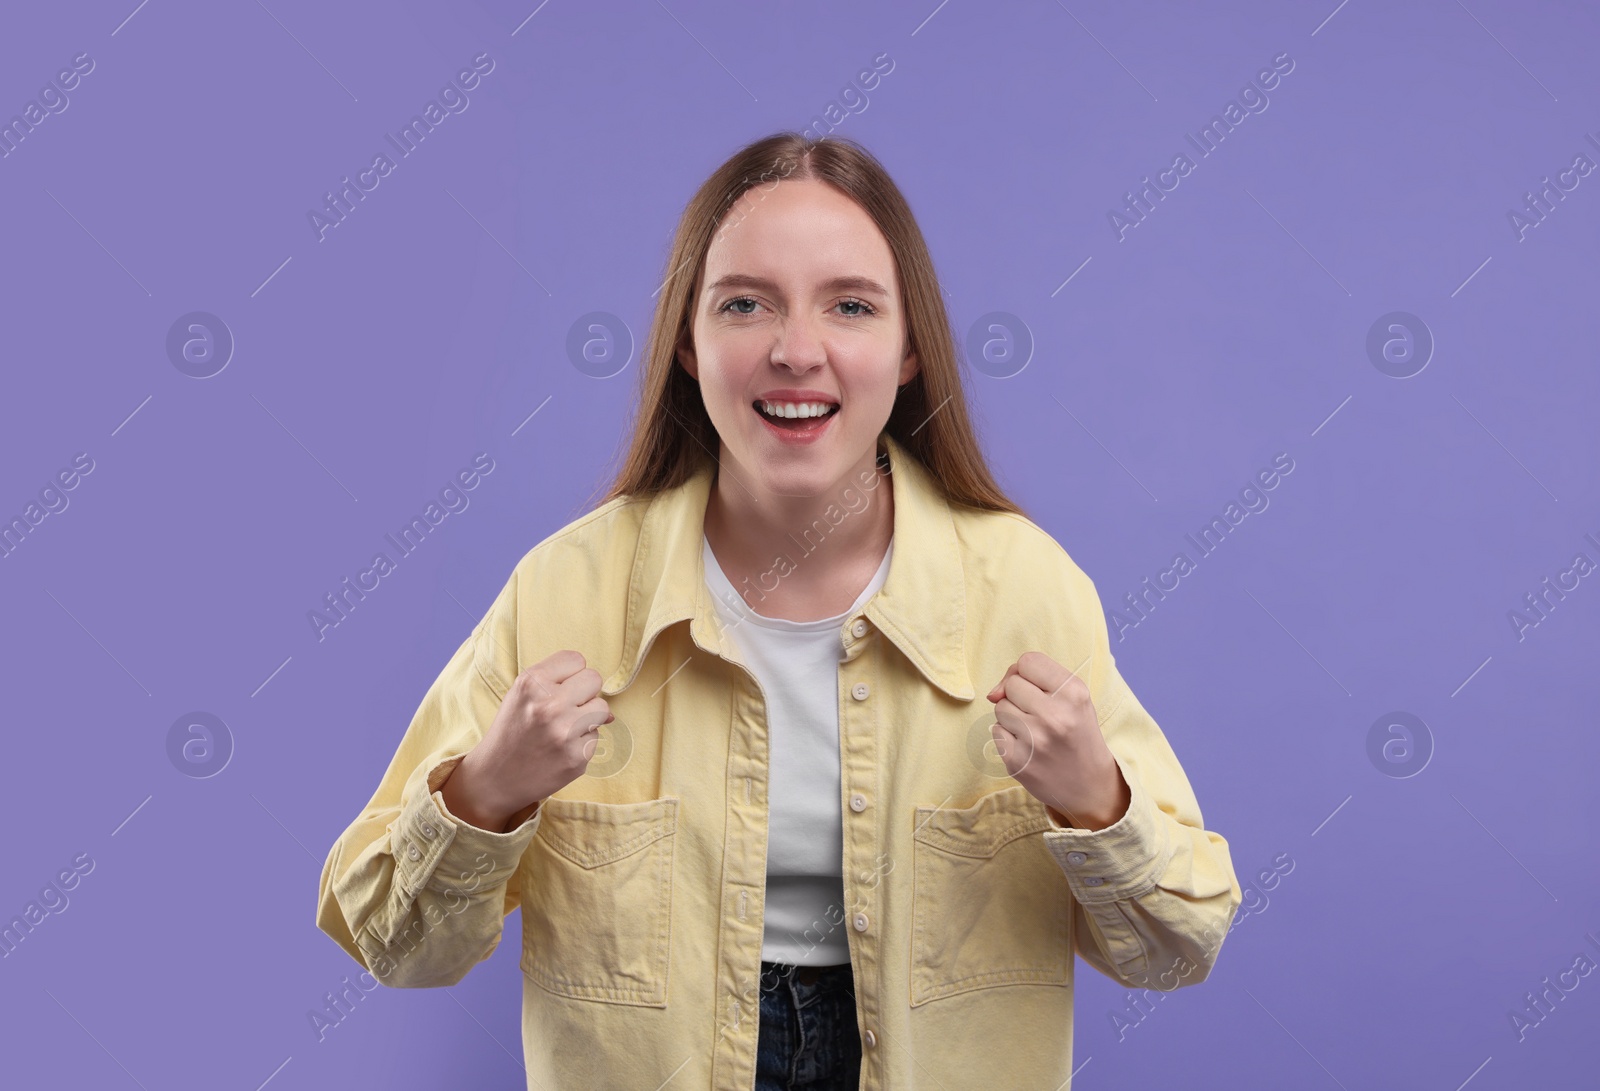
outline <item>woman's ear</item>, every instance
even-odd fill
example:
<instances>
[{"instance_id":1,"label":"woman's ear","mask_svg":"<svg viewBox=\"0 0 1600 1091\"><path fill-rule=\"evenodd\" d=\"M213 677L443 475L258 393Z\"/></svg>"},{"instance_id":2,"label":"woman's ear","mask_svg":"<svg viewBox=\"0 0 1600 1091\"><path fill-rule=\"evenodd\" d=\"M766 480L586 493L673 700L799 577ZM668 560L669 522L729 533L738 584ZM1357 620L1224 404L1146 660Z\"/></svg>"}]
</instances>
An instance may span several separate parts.
<instances>
[{"instance_id":1,"label":"woman's ear","mask_svg":"<svg viewBox=\"0 0 1600 1091\"><path fill-rule=\"evenodd\" d=\"M677 358L688 374L698 382L698 365L692 340L686 339L678 344L676 351Z\"/></svg>"},{"instance_id":2,"label":"woman's ear","mask_svg":"<svg viewBox=\"0 0 1600 1091\"><path fill-rule=\"evenodd\" d=\"M908 352L900 368L898 386L904 387L919 373L920 365L915 352Z\"/></svg>"}]
</instances>

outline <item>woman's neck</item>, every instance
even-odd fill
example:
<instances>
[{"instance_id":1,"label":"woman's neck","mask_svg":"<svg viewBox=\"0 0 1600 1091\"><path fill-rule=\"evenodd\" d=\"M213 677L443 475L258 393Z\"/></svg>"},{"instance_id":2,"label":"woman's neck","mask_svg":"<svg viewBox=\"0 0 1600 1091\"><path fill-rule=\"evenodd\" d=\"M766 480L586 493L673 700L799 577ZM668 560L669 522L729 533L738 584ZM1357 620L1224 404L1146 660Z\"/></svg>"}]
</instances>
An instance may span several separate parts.
<instances>
[{"instance_id":1,"label":"woman's neck","mask_svg":"<svg viewBox=\"0 0 1600 1091\"><path fill-rule=\"evenodd\" d=\"M814 497L768 495L758 498L719 469L709 497L703 529L716 560L731 583L742 592L749 607L762 616L794 621L818 620L844 613L856 600L880 567L893 531L893 479L880 475L874 488L863 488L854 468L836 487Z\"/></svg>"}]
</instances>

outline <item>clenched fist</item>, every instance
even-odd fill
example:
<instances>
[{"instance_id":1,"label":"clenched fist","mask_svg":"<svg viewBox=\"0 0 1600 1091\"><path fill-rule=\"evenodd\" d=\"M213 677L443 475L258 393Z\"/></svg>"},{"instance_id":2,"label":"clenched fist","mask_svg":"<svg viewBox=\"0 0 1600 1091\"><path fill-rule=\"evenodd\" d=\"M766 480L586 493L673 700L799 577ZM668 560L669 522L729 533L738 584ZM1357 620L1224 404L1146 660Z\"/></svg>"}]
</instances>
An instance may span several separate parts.
<instances>
[{"instance_id":1,"label":"clenched fist","mask_svg":"<svg viewBox=\"0 0 1600 1091\"><path fill-rule=\"evenodd\" d=\"M1009 774L1051 810L1057 822L1065 826L1094 830L1110 825L1125 813L1131 796L1101 731L1087 685L1078 676L1041 651L1024 652L986 697L996 705L992 734Z\"/></svg>"},{"instance_id":2,"label":"clenched fist","mask_svg":"<svg viewBox=\"0 0 1600 1091\"><path fill-rule=\"evenodd\" d=\"M615 719L599 693L604 679L577 651L563 649L521 671L508 689L489 729L476 746L466 754L441 789L450 812L478 827L502 833L512 819L523 822L537 803L584 774L598 742L598 727Z\"/></svg>"}]
</instances>

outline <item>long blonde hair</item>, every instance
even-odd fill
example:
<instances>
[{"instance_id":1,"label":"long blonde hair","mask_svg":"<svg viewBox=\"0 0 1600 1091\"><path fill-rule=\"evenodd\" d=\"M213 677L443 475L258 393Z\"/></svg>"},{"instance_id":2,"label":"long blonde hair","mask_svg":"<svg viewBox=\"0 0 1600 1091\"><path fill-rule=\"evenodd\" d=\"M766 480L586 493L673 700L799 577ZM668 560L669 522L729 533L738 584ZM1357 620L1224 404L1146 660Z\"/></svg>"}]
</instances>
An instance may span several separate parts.
<instances>
[{"instance_id":1,"label":"long blonde hair","mask_svg":"<svg viewBox=\"0 0 1600 1091\"><path fill-rule=\"evenodd\" d=\"M889 244L901 280L909 342L919 361L918 374L900 389L884 430L918 459L951 503L979 509L1026 514L995 483L970 423L952 329L926 242L902 193L876 158L854 141L837 137L814 140L794 132L781 132L748 144L723 163L700 187L681 214L668 261L668 275L660 293L641 360L637 413L621 469L598 504L623 496L648 496L683 483L718 450L719 438L704 405L698 384L677 361L677 349L691 338L693 297L711 242L725 214L752 186L781 178L822 180L856 202L873 220Z\"/></svg>"}]
</instances>

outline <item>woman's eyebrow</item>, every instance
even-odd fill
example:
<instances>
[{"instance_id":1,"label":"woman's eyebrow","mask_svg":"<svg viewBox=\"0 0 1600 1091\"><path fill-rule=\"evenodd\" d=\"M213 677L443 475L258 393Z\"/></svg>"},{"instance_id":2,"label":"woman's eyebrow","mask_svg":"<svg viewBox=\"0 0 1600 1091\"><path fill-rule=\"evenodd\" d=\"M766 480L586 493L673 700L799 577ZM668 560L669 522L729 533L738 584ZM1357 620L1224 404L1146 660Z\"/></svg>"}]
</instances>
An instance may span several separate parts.
<instances>
[{"instance_id":1,"label":"woman's eyebrow","mask_svg":"<svg viewBox=\"0 0 1600 1091\"><path fill-rule=\"evenodd\" d=\"M872 293L887 297L890 293L884 286L871 278L855 275L831 278L820 285L823 290L848 290L865 293ZM778 284L764 277L736 273L723 276L713 283L709 290L713 292L724 289L751 288L778 292Z\"/></svg>"}]
</instances>

